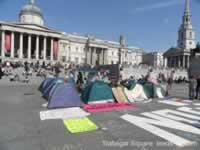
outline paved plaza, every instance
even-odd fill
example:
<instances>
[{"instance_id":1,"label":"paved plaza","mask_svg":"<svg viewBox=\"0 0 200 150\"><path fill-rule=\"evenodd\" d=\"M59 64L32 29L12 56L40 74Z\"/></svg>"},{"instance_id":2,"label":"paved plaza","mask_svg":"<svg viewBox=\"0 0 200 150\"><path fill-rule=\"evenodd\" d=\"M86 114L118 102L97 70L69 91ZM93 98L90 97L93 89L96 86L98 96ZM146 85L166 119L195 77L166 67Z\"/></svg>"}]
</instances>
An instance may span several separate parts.
<instances>
[{"instance_id":1,"label":"paved plaza","mask_svg":"<svg viewBox=\"0 0 200 150\"><path fill-rule=\"evenodd\" d=\"M136 150L159 150L163 149L170 150L199 150L200 146L198 145L198 141L200 141L200 135L197 135L167 128L159 127L188 140L197 142L194 146L188 146L183 148L167 143L167 141L120 118L121 115L127 114L139 116L140 113L149 112L157 110L168 109L174 110L178 107L159 103L155 100L148 103L139 103L137 108L124 110L92 114L88 117L98 125L99 129L96 131L78 134L70 134L63 124L63 120L54 120L40 121L39 112L45 110L41 105L46 102L41 96L40 92L37 89L42 80L34 78L35 82L29 84L17 83L10 83L4 79L0 81L0 134L0 150L115 150L119 149ZM178 97L187 98L187 85L182 84L180 85L175 85L171 92L172 96ZM194 102L198 104L198 101Z\"/></svg>"}]
</instances>

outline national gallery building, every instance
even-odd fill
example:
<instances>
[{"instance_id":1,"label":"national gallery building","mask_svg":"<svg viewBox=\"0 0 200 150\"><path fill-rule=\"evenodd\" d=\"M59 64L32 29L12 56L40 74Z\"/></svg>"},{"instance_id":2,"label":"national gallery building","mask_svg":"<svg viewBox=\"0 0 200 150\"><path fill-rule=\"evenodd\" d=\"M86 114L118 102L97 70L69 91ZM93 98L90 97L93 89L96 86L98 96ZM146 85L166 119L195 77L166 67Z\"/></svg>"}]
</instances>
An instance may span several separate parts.
<instances>
[{"instance_id":1,"label":"national gallery building","mask_svg":"<svg viewBox=\"0 0 200 150\"><path fill-rule=\"evenodd\" d=\"M34 0L30 0L27 5L23 7L19 14L19 22L0 22L0 57L1 61L27 61L32 62L41 61L53 62L57 61L64 62L72 62L78 64L103 65L101 64L114 64L118 63L123 64L134 64L139 65L142 61L142 56L143 50L139 48L131 47L127 47L123 36L119 37L119 42L102 40L89 36L80 36L76 34L70 34L52 29L49 28L44 25L44 18L42 13L38 6L37 7Z\"/></svg>"}]
</instances>

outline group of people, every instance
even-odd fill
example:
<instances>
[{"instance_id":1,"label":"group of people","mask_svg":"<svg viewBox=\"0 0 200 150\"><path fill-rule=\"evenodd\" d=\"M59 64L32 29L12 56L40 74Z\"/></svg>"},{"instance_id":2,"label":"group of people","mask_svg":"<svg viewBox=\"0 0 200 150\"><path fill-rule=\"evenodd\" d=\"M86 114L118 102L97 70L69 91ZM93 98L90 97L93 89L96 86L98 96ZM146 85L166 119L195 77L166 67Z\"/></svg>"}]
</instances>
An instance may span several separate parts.
<instances>
[{"instance_id":1,"label":"group of people","mask_svg":"<svg viewBox=\"0 0 200 150\"><path fill-rule=\"evenodd\" d=\"M67 76L69 78L73 79L77 86L80 91L84 86L84 85L90 82L94 81L98 79L103 80L108 83L112 83L112 81L109 77L109 72L102 72L90 73L86 74L80 71L78 71L79 66L77 66L73 64L69 64L61 65L60 63L50 64L51 63L47 64L45 62L39 63L40 62L33 63L23 62L25 63L17 62L14 63L10 62L5 62L7 63L0 64L0 78L1 80L3 76L9 76L14 82L14 80L19 81L21 76L13 71L18 68L23 68L23 73L22 73L25 78L25 81L29 81L29 76L31 76L32 72L36 72L36 75L39 76L46 78L49 75L56 76L54 77L59 77L60 73L63 72L65 77ZM138 80L144 80L148 82L151 82L155 84L158 84L162 82L167 83L166 92L168 96L170 90L172 89L172 84L175 83L183 83L188 82L185 78L180 77L176 79L174 76L175 72L175 71L172 70L167 76L162 73L156 75L153 73L153 69L149 69L147 75L142 75L140 79ZM189 80L189 98L192 99L200 99L200 77L198 78L195 76L190 76ZM128 80L135 80L134 75L129 78ZM122 82L122 78L119 78L120 82Z\"/></svg>"},{"instance_id":2,"label":"group of people","mask_svg":"<svg viewBox=\"0 0 200 150\"><path fill-rule=\"evenodd\" d=\"M200 78L194 77L196 76L191 76L189 82L189 95L190 99L200 99Z\"/></svg>"}]
</instances>

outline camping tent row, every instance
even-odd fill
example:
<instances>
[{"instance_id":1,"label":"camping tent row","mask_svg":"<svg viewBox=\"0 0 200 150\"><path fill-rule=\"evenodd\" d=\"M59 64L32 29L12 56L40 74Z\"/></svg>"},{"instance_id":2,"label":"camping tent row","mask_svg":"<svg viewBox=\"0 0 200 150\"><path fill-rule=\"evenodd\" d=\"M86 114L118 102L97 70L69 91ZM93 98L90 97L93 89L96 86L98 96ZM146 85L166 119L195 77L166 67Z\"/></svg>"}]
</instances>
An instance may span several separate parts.
<instances>
[{"instance_id":1,"label":"camping tent row","mask_svg":"<svg viewBox=\"0 0 200 150\"><path fill-rule=\"evenodd\" d=\"M47 108L51 109L56 108L80 107L84 105L84 103L87 104L102 103L113 102L117 101L119 103L130 103L134 102L138 100L145 100L152 97L164 98L164 91L162 87L157 85L147 84L142 85L138 83L132 83L131 87L128 89L125 87L117 87L111 88L109 85L102 81L96 81L89 84L86 87L81 94L81 96L78 95L80 95L77 91L76 86L72 80L68 80L66 81L62 78L47 78L47 79L43 81L39 88L44 98L48 99L48 103Z\"/></svg>"}]
</instances>

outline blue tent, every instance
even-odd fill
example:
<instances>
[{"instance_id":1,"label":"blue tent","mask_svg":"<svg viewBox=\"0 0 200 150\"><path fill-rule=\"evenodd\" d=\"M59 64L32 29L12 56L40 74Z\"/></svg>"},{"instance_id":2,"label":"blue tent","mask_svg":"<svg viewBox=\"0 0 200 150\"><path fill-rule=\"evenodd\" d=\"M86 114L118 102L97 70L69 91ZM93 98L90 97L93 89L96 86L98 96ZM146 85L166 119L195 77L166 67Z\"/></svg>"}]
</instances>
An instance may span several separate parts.
<instances>
[{"instance_id":1,"label":"blue tent","mask_svg":"<svg viewBox=\"0 0 200 150\"><path fill-rule=\"evenodd\" d=\"M63 83L65 81L63 79L59 79L57 80L50 85L43 93L43 97L47 98L48 99L51 92L52 94L53 90L54 92L55 90L59 84Z\"/></svg>"},{"instance_id":2,"label":"blue tent","mask_svg":"<svg viewBox=\"0 0 200 150\"><path fill-rule=\"evenodd\" d=\"M65 80L62 78L53 78L53 79L48 81L44 87L41 92L42 92L44 96L44 94L48 89L49 91L49 87L50 88L59 80Z\"/></svg>"},{"instance_id":3,"label":"blue tent","mask_svg":"<svg viewBox=\"0 0 200 150\"><path fill-rule=\"evenodd\" d=\"M52 79L47 79L47 81L45 82L41 91L43 93L45 90L46 89L57 79L55 78L50 78Z\"/></svg>"},{"instance_id":4,"label":"blue tent","mask_svg":"<svg viewBox=\"0 0 200 150\"><path fill-rule=\"evenodd\" d=\"M83 104L79 95L78 94L78 93L74 85L75 84L69 83L62 83L64 84L60 84L55 90L49 100L48 107L49 109L60 108L77 107L81 107Z\"/></svg>"},{"instance_id":5,"label":"blue tent","mask_svg":"<svg viewBox=\"0 0 200 150\"><path fill-rule=\"evenodd\" d=\"M45 86L54 79L56 78L48 78L46 79L41 83L39 87L39 91L42 92Z\"/></svg>"}]
</instances>

